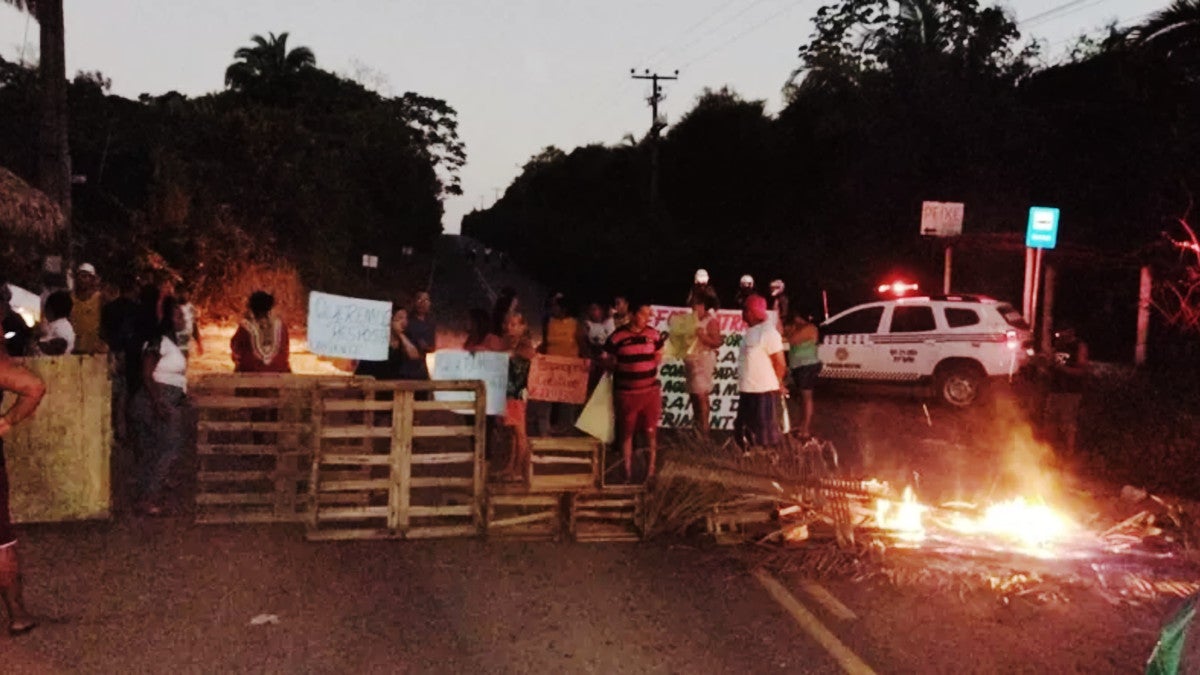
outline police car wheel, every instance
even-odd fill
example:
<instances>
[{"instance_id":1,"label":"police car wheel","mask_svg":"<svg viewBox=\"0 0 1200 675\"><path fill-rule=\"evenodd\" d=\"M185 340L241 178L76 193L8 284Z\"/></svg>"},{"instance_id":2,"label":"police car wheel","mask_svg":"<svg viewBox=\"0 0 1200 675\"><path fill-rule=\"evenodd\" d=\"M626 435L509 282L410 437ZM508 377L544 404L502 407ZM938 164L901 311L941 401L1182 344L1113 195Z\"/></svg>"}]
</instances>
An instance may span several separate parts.
<instances>
[{"instance_id":1,"label":"police car wheel","mask_svg":"<svg viewBox=\"0 0 1200 675\"><path fill-rule=\"evenodd\" d=\"M938 396L946 403L955 407L968 407L977 402L982 395L985 384L985 375L976 367L969 365L964 364L947 366L939 369L935 376L935 390Z\"/></svg>"}]
</instances>

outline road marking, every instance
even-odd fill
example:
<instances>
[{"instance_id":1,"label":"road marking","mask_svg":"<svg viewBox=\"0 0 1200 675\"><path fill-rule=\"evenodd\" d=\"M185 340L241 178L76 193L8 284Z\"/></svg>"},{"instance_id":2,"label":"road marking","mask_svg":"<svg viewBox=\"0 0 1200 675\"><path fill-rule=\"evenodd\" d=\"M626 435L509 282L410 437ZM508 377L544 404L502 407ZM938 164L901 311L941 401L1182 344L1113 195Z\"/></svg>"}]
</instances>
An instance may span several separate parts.
<instances>
[{"instance_id":1,"label":"road marking","mask_svg":"<svg viewBox=\"0 0 1200 675\"><path fill-rule=\"evenodd\" d=\"M764 570L759 569L754 571L754 576L767 591L796 621L801 627L823 647L846 672L855 675L874 675L874 671L845 645L792 595L781 583Z\"/></svg>"},{"instance_id":2,"label":"road marking","mask_svg":"<svg viewBox=\"0 0 1200 675\"><path fill-rule=\"evenodd\" d=\"M801 583L801 588L815 600L832 613L836 618L849 621L858 620L856 614L845 605L823 586L815 582L810 581L806 581Z\"/></svg>"}]
</instances>

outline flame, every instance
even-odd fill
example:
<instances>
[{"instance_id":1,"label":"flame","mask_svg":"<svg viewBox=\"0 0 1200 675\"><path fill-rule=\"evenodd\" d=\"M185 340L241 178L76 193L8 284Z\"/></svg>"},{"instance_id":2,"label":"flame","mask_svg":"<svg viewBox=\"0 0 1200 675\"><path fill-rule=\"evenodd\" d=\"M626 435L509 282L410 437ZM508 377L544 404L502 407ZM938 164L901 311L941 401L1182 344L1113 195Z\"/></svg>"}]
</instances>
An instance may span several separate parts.
<instances>
[{"instance_id":1,"label":"flame","mask_svg":"<svg viewBox=\"0 0 1200 675\"><path fill-rule=\"evenodd\" d=\"M876 500L876 520L880 528L893 531L901 541L914 542L919 542L925 539L925 530L923 522L923 516L929 509L917 501L911 486L905 488L901 501L897 502L881 499Z\"/></svg>"},{"instance_id":2,"label":"flame","mask_svg":"<svg viewBox=\"0 0 1200 675\"><path fill-rule=\"evenodd\" d=\"M977 515L957 513L948 520L940 518L934 521L936 527L956 533L974 536L993 537L1013 542L1024 551L1048 555L1046 548L1070 534L1078 527L1072 520L1040 500L1027 501L1023 496L1008 501L992 504ZM926 539L927 531L925 518L930 509L918 501L911 487L906 487L900 501L881 499L876 500L875 518L880 528L889 531L901 542L920 543Z\"/></svg>"},{"instance_id":3,"label":"flame","mask_svg":"<svg viewBox=\"0 0 1200 675\"><path fill-rule=\"evenodd\" d=\"M951 529L968 534L988 534L1014 540L1028 547L1042 547L1060 539L1074 529L1074 524L1071 520L1040 501L1029 503L1022 496L1008 501L994 504L988 507L980 518L976 519L959 516L950 522Z\"/></svg>"}]
</instances>

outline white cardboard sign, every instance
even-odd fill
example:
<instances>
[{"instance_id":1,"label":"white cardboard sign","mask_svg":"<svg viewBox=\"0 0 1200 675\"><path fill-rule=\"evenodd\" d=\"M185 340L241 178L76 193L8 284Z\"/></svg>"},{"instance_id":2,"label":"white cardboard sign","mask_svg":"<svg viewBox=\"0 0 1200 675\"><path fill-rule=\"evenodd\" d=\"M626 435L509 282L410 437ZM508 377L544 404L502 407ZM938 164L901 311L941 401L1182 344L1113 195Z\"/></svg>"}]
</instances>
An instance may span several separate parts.
<instances>
[{"instance_id":1,"label":"white cardboard sign","mask_svg":"<svg viewBox=\"0 0 1200 675\"><path fill-rule=\"evenodd\" d=\"M313 291L309 297L307 337L309 350L314 354L359 360L383 361L387 359L392 308L392 303L329 294Z\"/></svg>"}]
</instances>

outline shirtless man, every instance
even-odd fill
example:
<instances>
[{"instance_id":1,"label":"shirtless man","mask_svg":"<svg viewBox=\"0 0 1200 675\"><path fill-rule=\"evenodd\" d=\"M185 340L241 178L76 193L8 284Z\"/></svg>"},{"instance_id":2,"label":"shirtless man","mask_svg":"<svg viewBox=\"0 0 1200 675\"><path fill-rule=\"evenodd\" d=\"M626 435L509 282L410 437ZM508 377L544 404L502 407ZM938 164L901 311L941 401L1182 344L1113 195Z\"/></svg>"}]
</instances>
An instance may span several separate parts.
<instances>
[{"instance_id":1,"label":"shirtless man","mask_svg":"<svg viewBox=\"0 0 1200 675\"><path fill-rule=\"evenodd\" d=\"M17 396L16 402L0 418L0 595L7 609L9 620L8 630L12 636L28 633L36 626L36 622L24 606L20 568L17 555L15 534L12 529L8 501L9 496L7 474L3 460L3 439L13 427L33 413L45 392L45 385L38 377L11 358L3 345L4 339L0 333L0 395L9 390ZM0 303L0 321L8 310L7 303Z\"/></svg>"}]
</instances>

